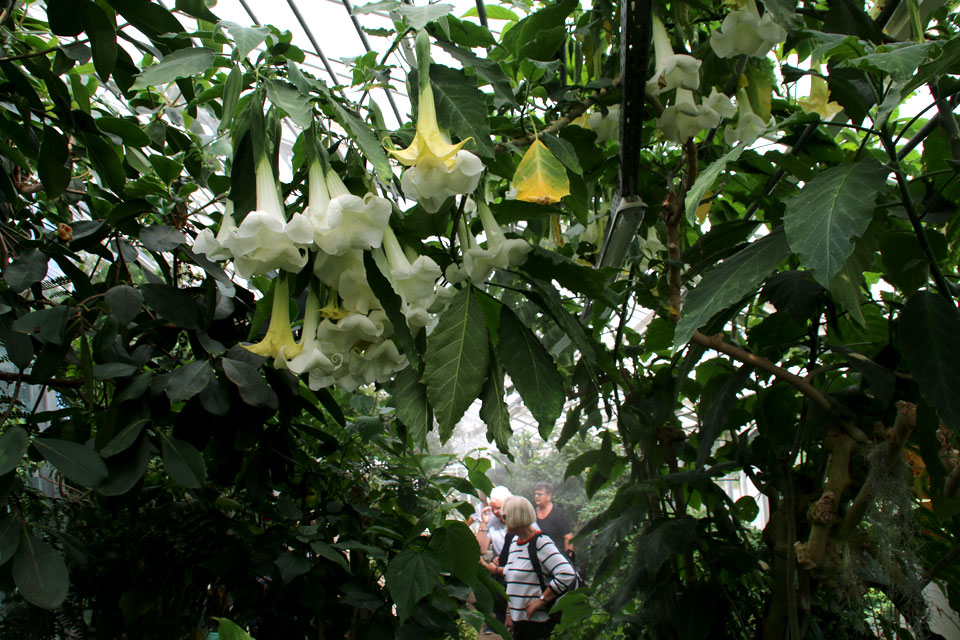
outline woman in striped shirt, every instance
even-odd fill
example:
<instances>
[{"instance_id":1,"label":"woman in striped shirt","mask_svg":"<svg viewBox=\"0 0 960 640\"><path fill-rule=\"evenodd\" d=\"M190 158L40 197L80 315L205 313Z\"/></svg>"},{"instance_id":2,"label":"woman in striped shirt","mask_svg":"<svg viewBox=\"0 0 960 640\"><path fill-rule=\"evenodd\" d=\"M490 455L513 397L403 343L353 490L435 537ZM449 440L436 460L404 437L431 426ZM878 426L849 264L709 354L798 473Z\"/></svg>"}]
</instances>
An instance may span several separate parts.
<instances>
[{"instance_id":1,"label":"woman in striped shirt","mask_svg":"<svg viewBox=\"0 0 960 640\"><path fill-rule=\"evenodd\" d=\"M525 498L513 495L504 502L503 513L508 532L516 535L512 541L507 562L503 569L506 580L506 592L508 599L507 627L511 629L516 640L548 638L557 621L546 615L555 600L573 585L576 575L573 567L548 536L541 534L535 526L536 514L532 504ZM530 553L536 553L546 588L542 589L536 572L530 559Z\"/></svg>"}]
</instances>

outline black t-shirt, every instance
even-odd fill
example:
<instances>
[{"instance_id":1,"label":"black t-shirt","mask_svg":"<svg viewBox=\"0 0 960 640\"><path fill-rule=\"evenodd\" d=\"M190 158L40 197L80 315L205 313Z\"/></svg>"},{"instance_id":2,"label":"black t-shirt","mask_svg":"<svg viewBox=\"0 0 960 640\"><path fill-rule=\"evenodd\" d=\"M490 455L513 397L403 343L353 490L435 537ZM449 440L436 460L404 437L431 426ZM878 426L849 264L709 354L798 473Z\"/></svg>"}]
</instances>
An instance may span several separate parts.
<instances>
[{"instance_id":1,"label":"black t-shirt","mask_svg":"<svg viewBox=\"0 0 960 640\"><path fill-rule=\"evenodd\" d=\"M537 523L543 532L549 536L560 551L565 554L565 536L572 533L571 525L559 505L554 503L550 513L544 518L537 518Z\"/></svg>"}]
</instances>

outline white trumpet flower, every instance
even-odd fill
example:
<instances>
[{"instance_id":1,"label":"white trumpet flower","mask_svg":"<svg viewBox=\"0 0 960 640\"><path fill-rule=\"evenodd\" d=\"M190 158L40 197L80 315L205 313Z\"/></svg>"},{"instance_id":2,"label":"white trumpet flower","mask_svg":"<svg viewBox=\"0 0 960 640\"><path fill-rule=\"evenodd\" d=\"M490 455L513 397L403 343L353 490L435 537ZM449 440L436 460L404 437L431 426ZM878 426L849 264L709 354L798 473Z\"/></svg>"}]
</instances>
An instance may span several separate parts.
<instances>
[{"instance_id":1,"label":"white trumpet flower","mask_svg":"<svg viewBox=\"0 0 960 640\"><path fill-rule=\"evenodd\" d=\"M308 217L315 231L314 244L326 254L341 255L353 249L373 249L381 246L384 229L388 222L393 207L387 199L369 193L362 198L350 193L337 174L332 171L324 171L319 161L310 166L308 180L309 196Z\"/></svg>"},{"instance_id":2,"label":"white trumpet flower","mask_svg":"<svg viewBox=\"0 0 960 640\"><path fill-rule=\"evenodd\" d=\"M383 247L390 270L390 278L394 288L400 296L402 302L401 309L407 319L408 325L414 328L427 327L432 319L428 311L436 296L435 282L441 275L441 268L429 256L418 256L411 262L404 253L390 227L385 230Z\"/></svg>"},{"instance_id":3,"label":"white trumpet flower","mask_svg":"<svg viewBox=\"0 0 960 640\"><path fill-rule=\"evenodd\" d=\"M682 88L677 90L675 103L666 108L660 118L660 126L665 136L669 139L682 144L702 130L715 127L721 122L721 116L706 104L696 105L691 91Z\"/></svg>"},{"instance_id":4,"label":"white trumpet flower","mask_svg":"<svg viewBox=\"0 0 960 640\"><path fill-rule=\"evenodd\" d=\"M743 55L764 58L774 46L786 39L786 30L774 21L769 11L761 19L755 0L746 0L746 4L724 17L720 30L710 33L710 43L713 50L719 57L728 58Z\"/></svg>"},{"instance_id":5,"label":"white trumpet flower","mask_svg":"<svg viewBox=\"0 0 960 640\"><path fill-rule=\"evenodd\" d=\"M231 233L237 227L233 218L233 202L228 199L223 213L219 229L215 237L208 227L201 230L194 241L193 250L197 253L205 254L208 259L215 261L232 259L232 254L225 244Z\"/></svg>"},{"instance_id":6,"label":"white trumpet flower","mask_svg":"<svg viewBox=\"0 0 960 640\"><path fill-rule=\"evenodd\" d=\"M278 193L271 166L266 156L262 156L256 168L257 209L248 213L239 226L230 230L222 245L232 253L237 272L243 279L278 269L298 273L307 263L306 248L312 245L314 233L312 225L301 213L295 213L288 222Z\"/></svg>"},{"instance_id":7,"label":"white trumpet flower","mask_svg":"<svg viewBox=\"0 0 960 640\"><path fill-rule=\"evenodd\" d=\"M664 25L657 17L653 15L653 36L656 64L655 72L647 82L646 89L649 94L656 95L677 88L696 90L699 86L699 72L701 61L687 54L676 54L673 50L668 34Z\"/></svg>"},{"instance_id":8,"label":"white trumpet flower","mask_svg":"<svg viewBox=\"0 0 960 640\"><path fill-rule=\"evenodd\" d=\"M729 126L725 132L725 141L729 144L733 144L738 141L745 145L752 144L767 130L775 125L775 120L772 116L766 121L752 111L751 105L746 91L740 90L737 97L739 117L736 127L732 129Z\"/></svg>"}]
</instances>

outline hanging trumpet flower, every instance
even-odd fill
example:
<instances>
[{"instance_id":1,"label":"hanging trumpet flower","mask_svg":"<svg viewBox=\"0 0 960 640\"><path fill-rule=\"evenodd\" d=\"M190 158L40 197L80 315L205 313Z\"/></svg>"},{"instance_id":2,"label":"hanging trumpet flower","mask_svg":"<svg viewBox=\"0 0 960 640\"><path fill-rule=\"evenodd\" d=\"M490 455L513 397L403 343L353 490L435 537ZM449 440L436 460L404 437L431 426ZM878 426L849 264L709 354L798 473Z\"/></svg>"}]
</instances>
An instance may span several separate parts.
<instances>
[{"instance_id":1,"label":"hanging trumpet flower","mask_svg":"<svg viewBox=\"0 0 960 640\"><path fill-rule=\"evenodd\" d=\"M270 322L265 337L259 342L252 345L244 345L249 351L266 358L273 358L275 367L282 368L286 366L286 360L294 358L301 352L303 345L296 343L292 332L289 314L289 306L290 302L288 276L281 272L276 279L274 287Z\"/></svg>"},{"instance_id":2,"label":"hanging trumpet flower","mask_svg":"<svg viewBox=\"0 0 960 640\"><path fill-rule=\"evenodd\" d=\"M429 70L430 65L429 38L423 30L418 36L416 44L419 70L418 77L419 84L418 113L415 137L408 148L399 150L387 147L387 151L408 168L401 179L401 186L406 196L417 201L430 213L437 212L449 196L470 192L476 188L483 166L479 158L462 148L469 139L453 144L446 133L441 130L437 121L434 97Z\"/></svg>"},{"instance_id":3,"label":"hanging trumpet flower","mask_svg":"<svg viewBox=\"0 0 960 640\"><path fill-rule=\"evenodd\" d=\"M371 249L381 247L384 229L388 224L392 206L388 200L370 193L361 198L349 192L339 176L328 166L324 158L314 160L310 165L308 177L309 198L308 217L315 231L314 241L316 246L325 253L333 255L342 255L354 249Z\"/></svg>"},{"instance_id":4,"label":"hanging trumpet flower","mask_svg":"<svg viewBox=\"0 0 960 640\"><path fill-rule=\"evenodd\" d=\"M711 32L710 43L713 50L720 57L728 58L743 55L755 57L765 57L772 47L786 39L786 30L776 23L768 11L761 19L755 0L746 0L743 6L727 15L723 21L720 30Z\"/></svg>"},{"instance_id":5,"label":"hanging trumpet flower","mask_svg":"<svg viewBox=\"0 0 960 640\"><path fill-rule=\"evenodd\" d=\"M677 88L696 90L699 86L699 72L701 61L687 54L676 54L673 50L668 34L664 25L657 17L653 16L652 28L656 65L654 74L647 82L646 89L649 94L654 95Z\"/></svg>"},{"instance_id":6,"label":"hanging trumpet flower","mask_svg":"<svg viewBox=\"0 0 960 640\"><path fill-rule=\"evenodd\" d=\"M435 283L442 273L439 267L429 256L417 256L412 262L405 254L392 230L388 227L385 232L383 249L389 266L390 278L394 288L401 298L402 304L401 308L409 326L413 328L427 327L432 319L428 310L436 299L436 290Z\"/></svg>"}]
</instances>

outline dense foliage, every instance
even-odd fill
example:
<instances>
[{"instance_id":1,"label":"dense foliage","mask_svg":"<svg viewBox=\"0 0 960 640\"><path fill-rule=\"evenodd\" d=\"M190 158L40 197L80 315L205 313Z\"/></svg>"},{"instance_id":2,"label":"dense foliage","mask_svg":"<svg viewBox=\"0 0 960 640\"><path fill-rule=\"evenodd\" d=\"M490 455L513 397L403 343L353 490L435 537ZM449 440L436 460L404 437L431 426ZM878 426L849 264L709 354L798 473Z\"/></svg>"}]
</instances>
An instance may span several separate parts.
<instances>
[{"instance_id":1,"label":"dense foliage","mask_svg":"<svg viewBox=\"0 0 960 640\"><path fill-rule=\"evenodd\" d=\"M564 471L596 499L581 510L583 538L592 543L592 587L564 598L564 633L597 637L702 638L871 637L872 632L929 634L923 587L957 579L960 404L957 199L960 36L953 5L935 1L782 0L722 2L516 2L454 17L446 5L412 5L390 0L356 10L390 12L394 28L375 31L388 54L356 60L351 93L314 75L288 31L222 22L203 0L177 0L173 11L148 0L51 0L15 3L0 13L0 336L7 358L0 436L0 634L4 637L203 638L215 618L231 620L265 637L440 638L488 620L494 585L477 563L477 542L453 512L473 510L453 497L491 488L486 458L429 454L428 433L448 442L474 400L498 455L512 455L508 392L518 393L545 439L577 452ZM391 132L372 98L400 66L415 118ZM751 497L732 502L715 480L746 473L769 503L772 516L761 535L748 526L758 509ZM292 154L280 154L282 134L293 140Z\"/></svg>"}]
</instances>

